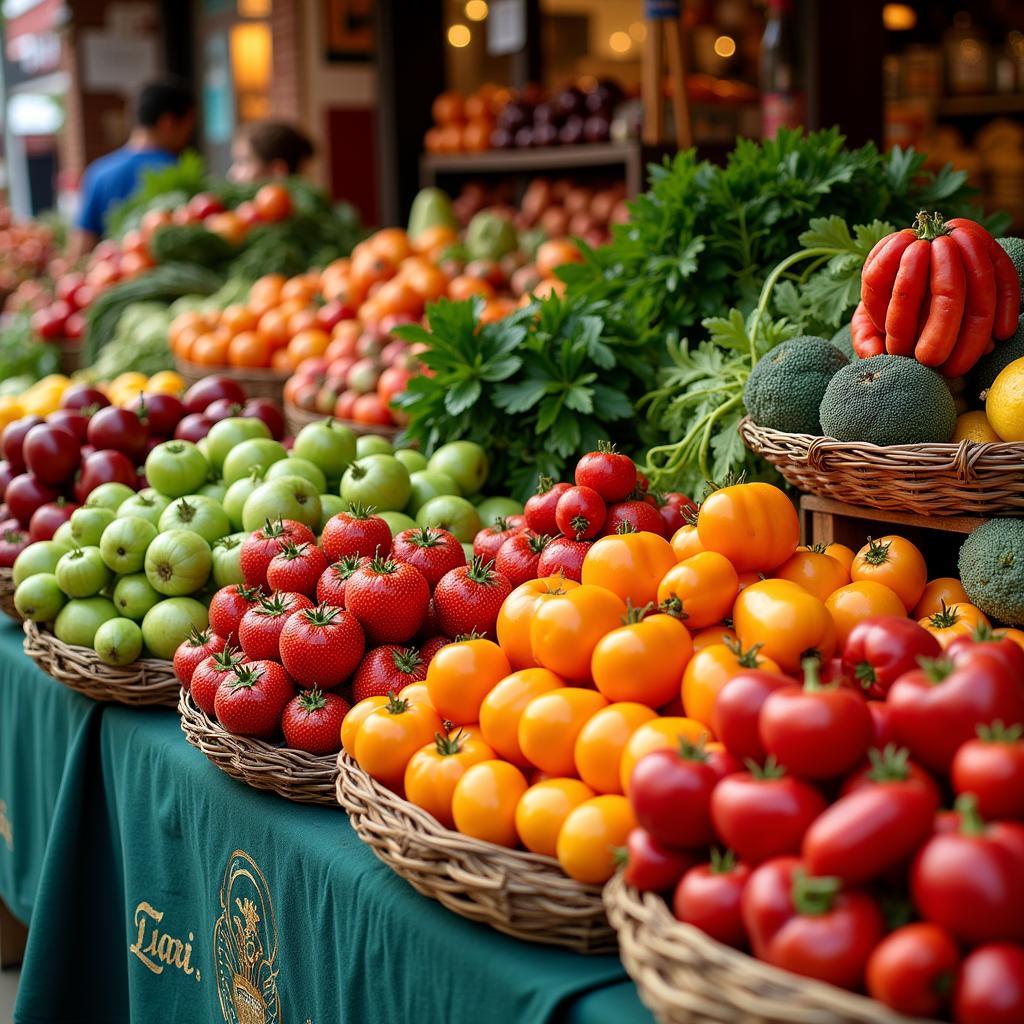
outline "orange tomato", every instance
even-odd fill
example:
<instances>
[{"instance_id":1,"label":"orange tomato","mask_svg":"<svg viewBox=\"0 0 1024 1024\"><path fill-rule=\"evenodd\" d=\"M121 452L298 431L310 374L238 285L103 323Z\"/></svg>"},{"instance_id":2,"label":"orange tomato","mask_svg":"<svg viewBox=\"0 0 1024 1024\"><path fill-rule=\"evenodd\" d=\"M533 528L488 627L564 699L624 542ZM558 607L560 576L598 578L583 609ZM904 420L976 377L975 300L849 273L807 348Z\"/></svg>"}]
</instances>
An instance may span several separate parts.
<instances>
[{"instance_id":1,"label":"orange tomato","mask_svg":"<svg viewBox=\"0 0 1024 1024\"><path fill-rule=\"evenodd\" d=\"M923 594L927 581L927 569L924 558L919 549L905 538L890 535L877 539L870 540L855 556L850 572L851 581L856 582L869 580L886 585L899 596L907 613L915 607Z\"/></svg>"},{"instance_id":2,"label":"orange tomato","mask_svg":"<svg viewBox=\"0 0 1024 1024\"><path fill-rule=\"evenodd\" d=\"M622 792L628 795L630 790L630 782L635 765L644 755L654 750L678 748L682 739L694 744L711 738L711 732L707 725L690 717L670 716L657 718L642 724L632 733L621 754L619 765L619 779Z\"/></svg>"},{"instance_id":3,"label":"orange tomato","mask_svg":"<svg viewBox=\"0 0 1024 1024\"><path fill-rule=\"evenodd\" d=\"M440 269L421 257L411 257L403 262L399 272L401 278L423 302L432 301L446 294L448 279Z\"/></svg>"},{"instance_id":4,"label":"orange tomato","mask_svg":"<svg viewBox=\"0 0 1024 1024\"><path fill-rule=\"evenodd\" d=\"M350 277L355 286L366 291L374 284L384 282L394 276L397 268L391 261L386 259L367 248L362 248L366 243L362 243L353 250Z\"/></svg>"},{"instance_id":5,"label":"orange tomato","mask_svg":"<svg viewBox=\"0 0 1024 1024\"><path fill-rule=\"evenodd\" d=\"M847 546L836 542L823 543L825 544L807 545L802 545L796 550L801 551L815 551L830 556L840 563L848 574L855 555L854 551Z\"/></svg>"},{"instance_id":6,"label":"orange tomato","mask_svg":"<svg viewBox=\"0 0 1024 1024\"><path fill-rule=\"evenodd\" d=\"M521 798L527 789L527 782L521 771L513 765L501 760L486 760L469 767L455 785L452 800L452 814L455 826L461 833L489 842L508 847L516 847L518 839L515 822L516 809Z\"/></svg>"},{"instance_id":7,"label":"orange tomato","mask_svg":"<svg viewBox=\"0 0 1024 1024\"><path fill-rule=\"evenodd\" d=\"M583 263L583 257L578 247L571 240L563 238L545 241L538 247L535 262L537 270L543 277L553 277L558 267L572 263Z\"/></svg>"},{"instance_id":8,"label":"orange tomato","mask_svg":"<svg viewBox=\"0 0 1024 1024\"><path fill-rule=\"evenodd\" d=\"M454 244L459 240L455 228L442 224L437 224L426 228L412 239L412 246L417 253L427 253L433 250L441 250Z\"/></svg>"},{"instance_id":9,"label":"orange tomato","mask_svg":"<svg viewBox=\"0 0 1024 1024\"><path fill-rule=\"evenodd\" d=\"M553 278L544 278L534 287L530 293L524 295L519 304L529 304L531 297L541 300L545 300L552 295L556 295L560 297L564 296L567 286L565 282L559 279Z\"/></svg>"},{"instance_id":10,"label":"orange tomato","mask_svg":"<svg viewBox=\"0 0 1024 1024\"><path fill-rule=\"evenodd\" d=\"M697 528L701 544L707 550L716 551L728 558L738 573L771 571L787 560L796 549L799 539L799 523L795 507L783 491L769 484L757 482L721 488L711 493L701 505L698 513Z\"/></svg>"},{"instance_id":11,"label":"orange tomato","mask_svg":"<svg viewBox=\"0 0 1024 1024\"><path fill-rule=\"evenodd\" d=\"M172 341L183 331L187 329L197 329L201 332L210 326L205 315L197 311L187 311L175 317L168 329L168 336Z\"/></svg>"},{"instance_id":12,"label":"orange tomato","mask_svg":"<svg viewBox=\"0 0 1024 1024\"><path fill-rule=\"evenodd\" d=\"M487 299L494 298L494 289L488 282L478 278L460 274L449 282L446 296L453 301L462 301L470 298L475 295L481 295Z\"/></svg>"},{"instance_id":13,"label":"orange tomato","mask_svg":"<svg viewBox=\"0 0 1024 1024\"><path fill-rule=\"evenodd\" d=\"M526 582L512 591L503 603L499 611L496 628L498 642L505 653L513 669L523 669L537 665L531 648L530 630L534 615L540 604L552 597L562 595L579 586L576 581L557 575Z\"/></svg>"},{"instance_id":14,"label":"orange tomato","mask_svg":"<svg viewBox=\"0 0 1024 1024\"><path fill-rule=\"evenodd\" d=\"M454 91L448 91L440 94L433 101L431 111L435 122L440 126L463 121L464 117L464 99L461 93Z\"/></svg>"},{"instance_id":15,"label":"orange tomato","mask_svg":"<svg viewBox=\"0 0 1024 1024\"><path fill-rule=\"evenodd\" d=\"M350 711L344 717L341 728L341 740L343 748L350 756L355 757L355 738L362 723L369 714L388 703L388 697L382 695L368 697L354 705Z\"/></svg>"},{"instance_id":16,"label":"orange tomato","mask_svg":"<svg viewBox=\"0 0 1024 1024\"><path fill-rule=\"evenodd\" d=\"M432 741L435 734L442 731L442 722L436 711L428 705L397 697L388 699L385 704L370 711L360 725L354 739L354 756L361 768L384 785L397 789L402 783L408 761L416 751Z\"/></svg>"},{"instance_id":17,"label":"orange tomato","mask_svg":"<svg viewBox=\"0 0 1024 1024\"><path fill-rule=\"evenodd\" d=\"M512 673L500 681L484 698L480 706L479 722L484 740L504 759L522 767L527 767L530 763L523 753L518 740L518 729L523 710L536 696L563 687L563 681L549 670L542 668L527 668Z\"/></svg>"},{"instance_id":18,"label":"orange tomato","mask_svg":"<svg viewBox=\"0 0 1024 1024\"><path fill-rule=\"evenodd\" d=\"M482 702L494 687L512 671L509 661L499 646L492 641L479 637L449 644L437 652L428 666L426 683L431 702L442 718L455 724L466 724L478 721Z\"/></svg>"},{"instance_id":19,"label":"orange tomato","mask_svg":"<svg viewBox=\"0 0 1024 1024\"><path fill-rule=\"evenodd\" d=\"M631 702L620 702L611 704L600 710L587 721L577 737L574 749L574 758L577 775L598 793L622 793L619 769L622 753L633 733L643 724L657 717L656 713L647 705Z\"/></svg>"},{"instance_id":20,"label":"orange tomato","mask_svg":"<svg viewBox=\"0 0 1024 1024\"><path fill-rule=\"evenodd\" d=\"M265 310L275 305L280 301L282 289L287 279L282 274L268 274L258 279L250 289L248 305L259 314L258 307L263 306Z\"/></svg>"},{"instance_id":21,"label":"orange tomato","mask_svg":"<svg viewBox=\"0 0 1024 1024\"><path fill-rule=\"evenodd\" d=\"M823 603L796 583L783 579L771 579L759 582L744 589L737 598L733 611L734 628L743 647L755 647L787 672L797 672L807 654L816 653L824 660L831 659L836 647L836 631L831 615Z\"/></svg>"},{"instance_id":22,"label":"orange tomato","mask_svg":"<svg viewBox=\"0 0 1024 1024\"><path fill-rule=\"evenodd\" d=\"M238 246L244 241L248 231L248 226L231 210L211 215L205 221L203 226L209 231L220 236L233 246Z\"/></svg>"},{"instance_id":23,"label":"orange tomato","mask_svg":"<svg viewBox=\"0 0 1024 1024\"><path fill-rule=\"evenodd\" d=\"M271 308L260 316L257 326L257 333L266 340L269 345L274 349L281 347L287 344L290 339L286 317L277 308Z\"/></svg>"},{"instance_id":24,"label":"orange tomato","mask_svg":"<svg viewBox=\"0 0 1024 1024\"><path fill-rule=\"evenodd\" d=\"M637 824L628 798L616 795L602 795L584 802L570 812L563 824L557 839L556 850L559 863L568 876L583 884L602 885L614 874L617 866L617 850L624 846L629 833Z\"/></svg>"},{"instance_id":25,"label":"orange tomato","mask_svg":"<svg viewBox=\"0 0 1024 1024\"><path fill-rule=\"evenodd\" d=\"M990 626L989 620L982 611L972 604L964 602L948 605L944 603L938 612L920 619L918 623L935 637L944 651L953 640L960 636L971 636L979 626Z\"/></svg>"},{"instance_id":26,"label":"orange tomato","mask_svg":"<svg viewBox=\"0 0 1024 1024\"><path fill-rule=\"evenodd\" d=\"M714 709L718 694L727 681L744 671L751 669L778 672L780 668L776 662L754 649L743 650L737 641L730 641L720 644L711 644L696 652L688 664L683 678L681 692L683 707L687 717L703 724L710 729L714 720Z\"/></svg>"},{"instance_id":27,"label":"orange tomato","mask_svg":"<svg viewBox=\"0 0 1024 1024\"><path fill-rule=\"evenodd\" d=\"M374 253L383 257L396 266L413 252L412 247L406 232L400 228L392 227L379 230L367 239L367 244Z\"/></svg>"},{"instance_id":28,"label":"orange tomato","mask_svg":"<svg viewBox=\"0 0 1024 1024\"><path fill-rule=\"evenodd\" d=\"M657 591L657 601L660 608L679 618L691 629L699 629L720 622L729 615L739 591L739 578L731 562L717 552L705 551L696 554L672 566L660 581Z\"/></svg>"},{"instance_id":29,"label":"orange tomato","mask_svg":"<svg viewBox=\"0 0 1024 1024\"><path fill-rule=\"evenodd\" d=\"M849 573L837 559L820 551L798 550L772 574L776 578L785 579L795 583L822 602L834 591L850 582Z\"/></svg>"},{"instance_id":30,"label":"orange tomato","mask_svg":"<svg viewBox=\"0 0 1024 1024\"><path fill-rule=\"evenodd\" d=\"M173 354L187 361L194 361L191 357L191 348L195 341L207 331L206 327L196 326L189 326L180 330L173 340L171 346Z\"/></svg>"},{"instance_id":31,"label":"orange tomato","mask_svg":"<svg viewBox=\"0 0 1024 1024\"><path fill-rule=\"evenodd\" d=\"M679 693L683 673L693 653L689 632L682 622L670 615L656 614L637 619L610 631L597 642L591 658L591 674L598 691L613 702L626 701L635 702L654 708L664 705Z\"/></svg>"},{"instance_id":32,"label":"orange tomato","mask_svg":"<svg viewBox=\"0 0 1024 1024\"><path fill-rule=\"evenodd\" d=\"M271 347L267 340L255 331L243 331L230 340L227 350L227 360L230 365L238 367L265 367L269 365L273 354Z\"/></svg>"},{"instance_id":33,"label":"orange tomato","mask_svg":"<svg viewBox=\"0 0 1024 1024\"><path fill-rule=\"evenodd\" d=\"M330 338L324 331L317 329L312 329L299 332L288 343L289 356L296 364L307 358L315 358L323 356L330 342Z\"/></svg>"},{"instance_id":34,"label":"orange tomato","mask_svg":"<svg viewBox=\"0 0 1024 1024\"><path fill-rule=\"evenodd\" d=\"M198 336L193 342L189 350L189 360L199 365L212 366L224 366L227 361L229 340L212 332L208 332Z\"/></svg>"},{"instance_id":35,"label":"orange tomato","mask_svg":"<svg viewBox=\"0 0 1024 1024\"><path fill-rule=\"evenodd\" d=\"M693 635L692 640L695 653L714 644L722 644L728 642L739 643L734 630L727 626L721 624L703 629Z\"/></svg>"},{"instance_id":36,"label":"orange tomato","mask_svg":"<svg viewBox=\"0 0 1024 1024\"><path fill-rule=\"evenodd\" d=\"M670 542L678 562L694 556L704 550L699 537L696 524L687 524L677 530L674 534Z\"/></svg>"},{"instance_id":37,"label":"orange tomato","mask_svg":"<svg viewBox=\"0 0 1024 1024\"><path fill-rule=\"evenodd\" d=\"M447 828L453 828L452 802L455 786L472 765L495 758L494 753L485 743L459 730L444 736L438 734L432 744L427 744L411 756L405 771L404 786L406 799L427 811Z\"/></svg>"},{"instance_id":38,"label":"orange tomato","mask_svg":"<svg viewBox=\"0 0 1024 1024\"><path fill-rule=\"evenodd\" d=\"M241 304L235 304L225 307L220 316L220 323L228 328L232 334L236 335L244 331L250 331L255 329L259 319L252 309Z\"/></svg>"},{"instance_id":39,"label":"orange tomato","mask_svg":"<svg viewBox=\"0 0 1024 1024\"><path fill-rule=\"evenodd\" d=\"M315 311L308 307L304 306L287 316L287 325L289 334L292 338L301 332L312 330L323 333L318 324Z\"/></svg>"},{"instance_id":40,"label":"orange tomato","mask_svg":"<svg viewBox=\"0 0 1024 1024\"><path fill-rule=\"evenodd\" d=\"M676 561L671 545L661 536L646 531L605 536L594 542L585 555L582 565L581 580L584 585L595 585L611 591L637 609L657 600L659 583Z\"/></svg>"},{"instance_id":41,"label":"orange tomato","mask_svg":"<svg viewBox=\"0 0 1024 1024\"><path fill-rule=\"evenodd\" d=\"M912 614L914 618L919 619L927 617L941 611L944 605L948 605L971 602L958 578L951 577L940 577L927 583L921 597L914 608Z\"/></svg>"},{"instance_id":42,"label":"orange tomato","mask_svg":"<svg viewBox=\"0 0 1024 1024\"><path fill-rule=\"evenodd\" d=\"M544 780L530 786L520 799L515 811L515 826L521 842L531 852L551 857L555 856L558 835L566 818L572 810L596 795L589 787L577 779L569 778L554 778Z\"/></svg>"},{"instance_id":43,"label":"orange tomato","mask_svg":"<svg viewBox=\"0 0 1024 1024\"><path fill-rule=\"evenodd\" d=\"M565 679L576 681L590 680L591 657L594 648L601 637L620 625L627 608L618 596L600 587L580 585L561 595L553 596L537 605L530 627L531 650L536 661Z\"/></svg>"},{"instance_id":44,"label":"orange tomato","mask_svg":"<svg viewBox=\"0 0 1024 1024\"><path fill-rule=\"evenodd\" d=\"M421 316L424 305L424 299L406 281L396 278L382 284L375 297L376 301L385 313L391 315L403 314L416 317Z\"/></svg>"},{"instance_id":45,"label":"orange tomato","mask_svg":"<svg viewBox=\"0 0 1024 1024\"><path fill-rule=\"evenodd\" d=\"M425 703L429 706L433 707L425 681L419 681L421 682L411 683L402 688L399 695L404 699L414 702ZM463 727L464 734L468 727Z\"/></svg>"},{"instance_id":46,"label":"orange tomato","mask_svg":"<svg viewBox=\"0 0 1024 1024\"><path fill-rule=\"evenodd\" d=\"M1013 628L1001 628L994 631L995 638L1005 638L1010 640L1023 649L1024 649L1024 630Z\"/></svg>"},{"instance_id":47,"label":"orange tomato","mask_svg":"<svg viewBox=\"0 0 1024 1024\"><path fill-rule=\"evenodd\" d=\"M287 349L288 348L278 348L272 352L270 365L272 369L281 372L289 372L295 369L296 365Z\"/></svg>"},{"instance_id":48,"label":"orange tomato","mask_svg":"<svg viewBox=\"0 0 1024 1024\"><path fill-rule=\"evenodd\" d=\"M563 687L537 696L528 703L521 713L517 733L519 745L525 757L531 764L552 776L571 776L575 773L574 746L577 736L587 721L609 702L594 690L572 687Z\"/></svg>"},{"instance_id":49,"label":"orange tomato","mask_svg":"<svg viewBox=\"0 0 1024 1024\"><path fill-rule=\"evenodd\" d=\"M854 626L864 618L881 615L906 616L906 608L897 594L884 584L869 580L860 580L837 589L827 600L825 604L835 623L838 646L843 647Z\"/></svg>"},{"instance_id":50,"label":"orange tomato","mask_svg":"<svg viewBox=\"0 0 1024 1024\"><path fill-rule=\"evenodd\" d=\"M493 323L503 319L516 310L517 306L515 300L504 297L497 297L486 302L479 318L481 324Z\"/></svg>"}]
</instances>

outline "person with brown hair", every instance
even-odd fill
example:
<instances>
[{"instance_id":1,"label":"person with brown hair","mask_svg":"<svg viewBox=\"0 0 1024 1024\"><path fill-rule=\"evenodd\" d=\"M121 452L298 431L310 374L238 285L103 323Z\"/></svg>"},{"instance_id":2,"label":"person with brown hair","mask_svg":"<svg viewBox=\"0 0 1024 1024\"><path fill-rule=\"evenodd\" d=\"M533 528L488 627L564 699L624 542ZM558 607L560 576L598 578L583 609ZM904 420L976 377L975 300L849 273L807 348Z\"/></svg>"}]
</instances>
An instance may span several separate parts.
<instances>
[{"instance_id":1,"label":"person with brown hair","mask_svg":"<svg viewBox=\"0 0 1024 1024\"><path fill-rule=\"evenodd\" d=\"M232 163L227 175L230 180L243 183L286 177L300 173L303 166L314 154L314 146L305 134L286 122L262 121L241 126L232 143Z\"/></svg>"}]
</instances>

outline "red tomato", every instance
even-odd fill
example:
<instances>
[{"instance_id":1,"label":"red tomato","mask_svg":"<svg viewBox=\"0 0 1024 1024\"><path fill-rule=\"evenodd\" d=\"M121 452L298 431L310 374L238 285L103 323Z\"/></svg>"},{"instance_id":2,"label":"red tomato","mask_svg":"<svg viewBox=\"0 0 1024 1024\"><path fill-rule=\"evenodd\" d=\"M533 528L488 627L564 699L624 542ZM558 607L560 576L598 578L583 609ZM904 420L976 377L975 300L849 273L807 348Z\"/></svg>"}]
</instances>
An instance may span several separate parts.
<instances>
[{"instance_id":1,"label":"red tomato","mask_svg":"<svg viewBox=\"0 0 1024 1024\"><path fill-rule=\"evenodd\" d=\"M964 959L953 996L954 1016L957 1024L1019 1024L1024 1018L1024 947L1007 943L995 943L979 947Z\"/></svg>"},{"instance_id":2,"label":"red tomato","mask_svg":"<svg viewBox=\"0 0 1024 1024\"><path fill-rule=\"evenodd\" d=\"M978 726L978 738L966 741L956 752L951 765L951 778L956 794L971 793L976 797L979 812L985 819L1024 818L1024 742L1021 738L1022 728L1020 723L1009 728L997 721L990 726Z\"/></svg>"},{"instance_id":3,"label":"red tomato","mask_svg":"<svg viewBox=\"0 0 1024 1024\"><path fill-rule=\"evenodd\" d=\"M1024 649L1008 637L996 636L988 626L983 623L975 629L971 636L959 636L950 643L946 651L947 655L955 660L963 654L972 651L982 651L996 656L1021 678L1024 678Z\"/></svg>"},{"instance_id":4,"label":"red tomato","mask_svg":"<svg viewBox=\"0 0 1024 1024\"><path fill-rule=\"evenodd\" d=\"M930 774L909 759L909 751L889 743L884 748L874 747L868 752L869 763L848 777L840 791L840 796L874 787L879 784L890 782L910 782L933 794L937 803L939 802L939 789Z\"/></svg>"},{"instance_id":5,"label":"red tomato","mask_svg":"<svg viewBox=\"0 0 1024 1024\"><path fill-rule=\"evenodd\" d=\"M692 867L681 878L673 896L673 910L677 919L700 928L717 941L739 948L746 947L746 936L741 913L741 900L743 891L750 874L750 869L746 864L737 862L733 853L729 850L723 855L713 848L711 862Z\"/></svg>"},{"instance_id":6,"label":"red tomato","mask_svg":"<svg viewBox=\"0 0 1024 1024\"><path fill-rule=\"evenodd\" d=\"M792 688L794 682L790 677L777 673L753 669L741 673L726 682L719 692L715 702L712 725L714 733L730 753L741 761L752 759L757 762L762 762L767 754L758 734L758 720L762 706L770 694L782 688Z\"/></svg>"},{"instance_id":7,"label":"red tomato","mask_svg":"<svg viewBox=\"0 0 1024 1024\"><path fill-rule=\"evenodd\" d=\"M811 824L825 808L825 800L817 790L807 783L785 775L783 770L770 762L755 772L742 772L728 775L719 782L712 792L710 806L712 821L719 838L744 861L754 865L783 854L796 854L800 849L804 835Z\"/></svg>"},{"instance_id":8,"label":"red tomato","mask_svg":"<svg viewBox=\"0 0 1024 1024\"><path fill-rule=\"evenodd\" d=\"M933 924L913 923L897 929L881 941L868 959L866 975L867 989L871 996L897 1012L912 1016L934 1017L943 1009L952 990L960 959L956 944L947 931Z\"/></svg>"},{"instance_id":9,"label":"red tomato","mask_svg":"<svg viewBox=\"0 0 1024 1024\"><path fill-rule=\"evenodd\" d=\"M914 620L893 616L876 616L860 621L852 630L842 652L843 662L851 670L866 692L872 696L882 696L900 675L917 668L917 657L936 658L942 653L937 639Z\"/></svg>"},{"instance_id":10,"label":"red tomato","mask_svg":"<svg viewBox=\"0 0 1024 1024\"><path fill-rule=\"evenodd\" d=\"M1013 822L999 822L986 825L978 815L974 797L962 796L956 801L961 823L958 831L934 835L922 848L913 865L911 873L911 893L916 907L924 919L945 927L962 942L975 943L1024 940L1024 825Z\"/></svg>"},{"instance_id":11,"label":"red tomato","mask_svg":"<svg viewBox=\"0 0 1024 1024\"><path fill-rule=\"evenodd\" d=\"M683 874L695 861L695 855L671 849L659 843L642 827L632 829L627 838L627 857L624 878L627 883L642 891L665 891L674 887Z\"/></svg>"},{"instance_id":12,"label":"red tomato","mask_svg":"<svg viewBox=\"0 0 1024 1024\"><path fill-rule=\"evenodd\" d=\"M878 907L870 896L857 890L841 891L837 880L810 876L797 857L778 857L753 870L744 890L741 902L742 917L755 955L767 963L848 989L862 988L868 958L884 933L884 920Z\"/></svg>"}]
</instances>

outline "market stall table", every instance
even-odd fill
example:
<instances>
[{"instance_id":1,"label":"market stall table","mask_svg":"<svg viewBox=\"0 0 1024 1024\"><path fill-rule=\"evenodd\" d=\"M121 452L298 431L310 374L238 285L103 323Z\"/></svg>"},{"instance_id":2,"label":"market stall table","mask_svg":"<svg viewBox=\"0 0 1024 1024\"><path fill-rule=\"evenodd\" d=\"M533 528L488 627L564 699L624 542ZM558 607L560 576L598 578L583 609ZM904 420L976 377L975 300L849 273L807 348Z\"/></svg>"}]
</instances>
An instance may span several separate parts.
<instances>
[{"instance_id":1,"label":"market stall table","mask_svg":"<svg viewBox=\"0 0 1024 1024\"><path fill-rule=\"evenodd\" d=\"M82 740L75 787L66 780L55 813L34 903L15 1019L20 1024L43 1022L98 1021L199 1020L312 1022L442 1020L619 1024L650 1021L616 957L591 957L523 943L461 919L419 895L384 867L351 831L341 810L301 806L247 788L225 777L185 742L173 711L98 708L98 727ZM46 689L36 669L12 649L4 662L4 692L19 686L20 716L31 721ZM20 759L34 763L27 730Z\"/></svg>"}]
</instances>

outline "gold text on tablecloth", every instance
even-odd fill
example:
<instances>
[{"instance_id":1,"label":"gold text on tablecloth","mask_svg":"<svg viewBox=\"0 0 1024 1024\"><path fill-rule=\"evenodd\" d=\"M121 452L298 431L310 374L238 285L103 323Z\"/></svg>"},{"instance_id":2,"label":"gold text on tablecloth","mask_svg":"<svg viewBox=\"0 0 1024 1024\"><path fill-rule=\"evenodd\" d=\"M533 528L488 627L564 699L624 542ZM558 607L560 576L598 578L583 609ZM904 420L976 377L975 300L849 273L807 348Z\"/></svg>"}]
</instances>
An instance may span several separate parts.
<instances>
[{"instance_id":1,"label":"gold text on tablecloth","mask_svg":"<svg viewBox=\"0 0 1024 1024\"><path fill-rule=\"evenodd\" d=\"M0 800L0 837L2 837L7 847L9 852L13 852L14 848L13 833L12 826L7 814L7 805L4 800Z\"/></svg>"},{"instance_id":2,"label":"gold text on tablecloth","mask_svg":"<svg viewBox=\"0 0 1024 1024\"><path fill-rule=\"evenodd\" d=\"M196 982L201 981L201 973L191 964L193 933L188 932L188 942L175 937L166 931L160 931L156 926L162 923L165 915L145 900L137 904L134 914L134 923L137 929L137 935L129 950L155 975L162 974L166 966L174 967L186 975L193 976Z\"/></svg>"}]
</instances>

